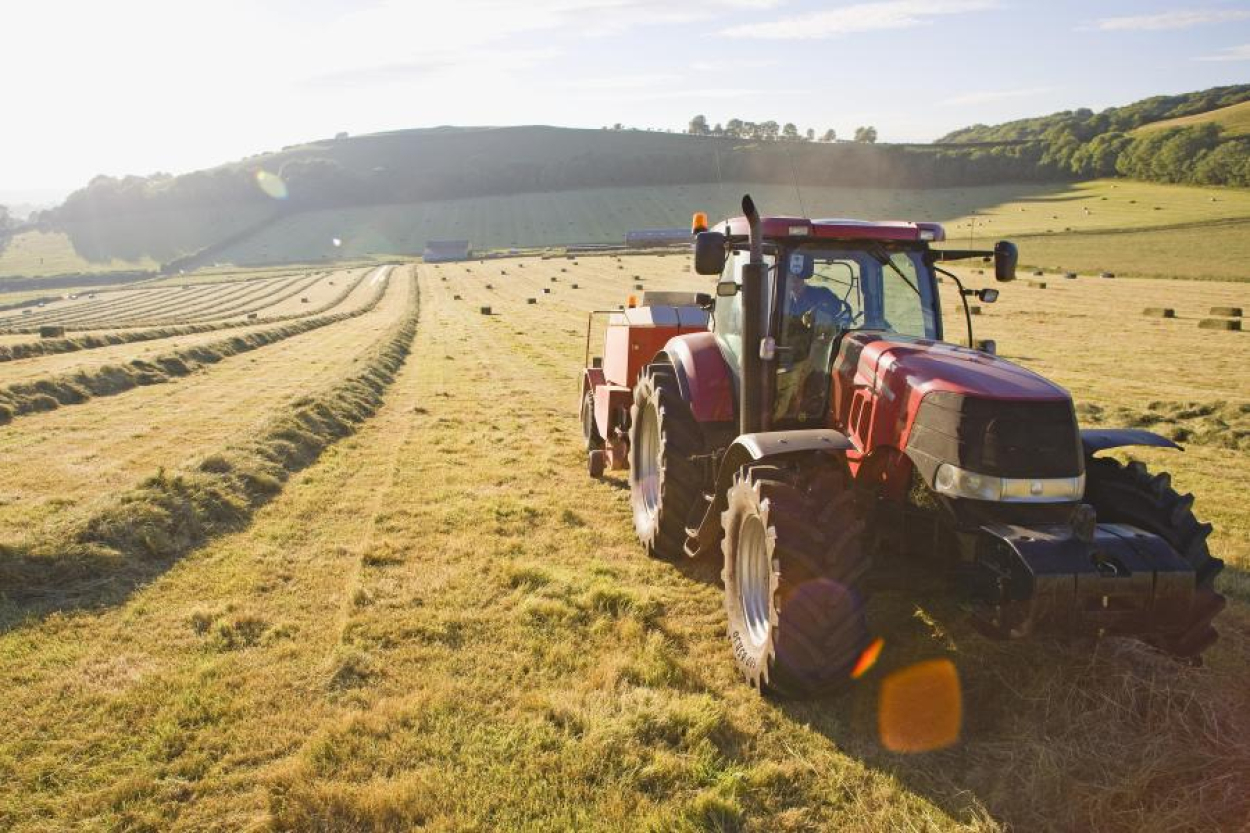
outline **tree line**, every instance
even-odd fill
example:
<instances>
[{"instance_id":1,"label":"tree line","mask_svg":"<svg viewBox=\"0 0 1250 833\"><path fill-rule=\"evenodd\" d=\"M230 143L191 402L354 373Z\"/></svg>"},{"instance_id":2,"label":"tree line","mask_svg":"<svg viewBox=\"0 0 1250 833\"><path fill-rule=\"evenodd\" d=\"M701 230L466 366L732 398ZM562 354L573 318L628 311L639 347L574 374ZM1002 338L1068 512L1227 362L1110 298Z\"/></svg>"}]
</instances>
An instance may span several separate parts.
<instances>
[{"instance_id":1,"label":"tree line","mask_svg":"<svg viewBox=\"0 0 1250 833\"><path fill-rule=\"evenodd\" d=\"M776 140L830 143L838 141L836 131L830 127L817 138L815 129L809 128L801 132L795 123L790 122L780 125L775 121L756 122L733 118L721 124L710 125L705 115L699 114L691 118L686 132L691 135L735 138L748 140L769 141ZM876 128L872 126L856 127L852 141L863 143L876 143L878 136Z\"/></svg>"},{"instance_id":2,"label":"tree line","mask_svg":"<svg viewBox=\"0 0 1250 833\"><path fill-rule=\"evenodd\" d=\"M1092 178L1117 175L1157 182L1208 185L1250 186L1250 136L1232 135L1214 122L1137 130L1150 123L1198 114L1250 101L1250 84L1216 88L1184 95L1152 97L1123 107L1111 108L1096 113L1086 108L992 126L976 125L953 132L938 140L939 144L954 145L969 143L1021 142L1040 147L1036 164L1057 177Z\"/></svg>"}]
</instances>

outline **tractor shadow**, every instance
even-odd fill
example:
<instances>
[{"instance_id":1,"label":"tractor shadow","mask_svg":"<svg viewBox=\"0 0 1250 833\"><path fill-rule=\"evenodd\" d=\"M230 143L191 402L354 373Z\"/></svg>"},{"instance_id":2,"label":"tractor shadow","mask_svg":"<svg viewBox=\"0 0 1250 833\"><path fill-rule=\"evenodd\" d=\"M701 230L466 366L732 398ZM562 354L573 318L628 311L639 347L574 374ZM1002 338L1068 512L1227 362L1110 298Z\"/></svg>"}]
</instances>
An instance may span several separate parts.
<instances>
[{"instance_id":1,"label":"tractor shadow","mask_svg":"<svg viewBox=\"0 0 1250 833\"><path fill-rule=\"evenodd\" d=\"M895 557L874 571L874 594L869 606L870 627L886 644L875 667L841 696L817 701L777 703L778 713L799 725L810 726L844 752L924 798L960 824L1026 830L1120 829L1114 813L1130 806L1144 823L1129 823L1125 829L1174 829L1174 823L1154 819L1147 807L1181 801L1186 777L1202 783L1186 770L1197 761L1221 760L1221 772L1239 766L1219 739L1229 725L1250 726L1250 696L1241 674L1250 662L1250 615L1238 604L1217 621L1222 637L1201 668L1181 663L1129 638L1065 642L1040 636L1018 641L996 641L978 633L947 580L913 559ZM961 693L959 740L946 748L916 754L887 749L883 683L891 674L937 658L951 661L958 674ZM1212 807L1212 818L1234 819L1250 807L1244 798ZM1162 791L1151 784L1174 767L1175 783ZM1231 585L1245 586L1243 570L1226 570Z\"/></svg>"},{"instance_id":2,"label":"tractor shadow","mask_svg":"<svg viewBox=\"0 0 1250 833\"><path fill-rule=\"evenodd\" d=\"M1239 674L1250 664L1250 617L1243 604L1233 604L1218 623L1223 639L1209 654L1206 668L1186 666L1134 640L1120 639L1066 643L1042 637L1019 641L996 641L979 634L959 602L949 579L915 557L881 556L870 578L869 629L885 641L878 663L840 695L811 701L769 701L777 719L819 733L838 751L932 805L956 823L976 829L997 828L1028 830L1143 829L1143 824L1122 826L1115 813L1131 806L1149 829L1169 829L1170 822L1154 823L1147 807L1180 801L1188 766L1230 754L1221 738L1231 724L1250 728L1250 694ZM883 683L891 674L933 660L948 660L957 671L961 696L959 740L945 748L916 753L893 752L884 744ZM694 581L719 588L721 561L718 555L673 563L677 572ZM1171 791L1151 788L1152 774L1175 766L1178 781ZM1243 808L1237 799L1213 809L1213 818L1233 819ZM1245 588L1245 572L1230 568L1225 570L1225 584ZM1221 772L1236 768L1237 760L1225 760Z\"/></svg>"}]
</instances>

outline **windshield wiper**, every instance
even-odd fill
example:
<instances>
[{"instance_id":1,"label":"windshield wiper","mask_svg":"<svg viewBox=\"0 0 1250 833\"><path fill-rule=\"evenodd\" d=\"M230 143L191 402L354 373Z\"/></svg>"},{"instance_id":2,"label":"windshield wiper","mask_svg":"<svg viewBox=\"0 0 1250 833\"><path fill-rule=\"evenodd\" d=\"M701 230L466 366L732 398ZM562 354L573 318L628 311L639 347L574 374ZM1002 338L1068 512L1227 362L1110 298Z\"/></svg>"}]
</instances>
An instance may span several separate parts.
<instances>
[{"instance_id":1,"label":"windshield wiper","mask_svg":"<svg viewBox=\"0 0 1250 833\"><path fill-rule=\"evenodd\" d=\"M901 271L889 256L880 248L873 248L868 251L882 266L888 266L915 292L918 297L921 297L921 292Z\"/></svg>"}]
</instances>

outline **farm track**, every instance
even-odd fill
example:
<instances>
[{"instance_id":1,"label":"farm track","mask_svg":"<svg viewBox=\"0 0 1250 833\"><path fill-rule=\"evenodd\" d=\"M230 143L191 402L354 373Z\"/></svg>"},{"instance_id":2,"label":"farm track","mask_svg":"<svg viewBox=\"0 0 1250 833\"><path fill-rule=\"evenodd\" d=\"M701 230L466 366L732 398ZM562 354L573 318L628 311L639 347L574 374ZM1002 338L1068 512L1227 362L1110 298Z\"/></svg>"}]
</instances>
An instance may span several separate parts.
<instances>
[{"instance_id":1,"label":"farm track","mask_svg":"<svg viewBox=\"0 0 1250 833\"><path fill-rule=\"evenodd\" d=\"M59 522L163 467L171 470L193 455L211 452L233 438L245 437L268 416L351 369L363 354L404 312L407 296L406 280L392 280L379 306L367 314L291 337L235 361L226 361L174 384L138 388L122 396L89 401L80 405L25 417L0 431L0 539L9 542L28 539L50 522Z\"/></svg>"},{"instance_id":2,"label":"farm track","mask_svg":"<svg viewBox=\"0 0 1250 833\"><path fill-rule=\"evenodd\" d=\"M3 371L5 362L19 362L87 350L94 350L138 343L218 332L229 329L258 327L315 316L334 311L343 306L351 307L353 295L361 296L357 301L365 301L368 289L361 289L369 275L376 275L377 269L363 271L355 278L347 282L340 292L320 306L303 310L299 312L253 319L234 319L210 323L184 324L150 328L86 331L61 339L42 339L32 342L28 336L17 337L25 340L6 344L0 341L0 379L4 378ZM126 357L124 349L118 356Z\"/></svg>"}]
</instances>

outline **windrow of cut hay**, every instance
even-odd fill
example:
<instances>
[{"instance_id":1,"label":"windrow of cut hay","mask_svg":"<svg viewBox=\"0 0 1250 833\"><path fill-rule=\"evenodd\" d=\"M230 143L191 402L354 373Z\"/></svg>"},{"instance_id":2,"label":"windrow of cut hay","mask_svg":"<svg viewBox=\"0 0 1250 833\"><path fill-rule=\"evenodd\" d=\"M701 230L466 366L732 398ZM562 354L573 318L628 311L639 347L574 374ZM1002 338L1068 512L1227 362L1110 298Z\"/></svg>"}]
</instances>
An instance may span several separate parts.
<instances>
[{"instance_id":1,"label":"windrow of cut hay","mask_svg":"<svg viewBox=\"0 0 1250 833\"><path fill-rule=\"evenodd\" d=\"M260 506L278 494L290 476L313 463L328 446L354 432L381 407L386 391L409 356L417 326L420 303L417 281L411 280L406 314L357 362L358 369L328 387L293 402L288 412L274 417L257 431L253 438L214 453L176 473L160 472L111 501L107 506L24 548L0 548L1 620L46 604L58 607L88 602L114 590L124 591L157 570L161 562L180 557L215 536L242 528Z\"/></svg>"},{"instance_id":2,"label":"windrow of cut hay","mask_svg":"<svg viewBox=\"0 0 1250 833\"><path fill-rule=\"evenodd\" d=\"M381 302L389 284L389 277L382 281L368 303L356 309L336 314L303 319L274 328L240 335L167 353L148 360L136 360L124 365L107 365L88 372L82 371L54 376L0 388L0 426L20 416L49 411L65 405L81 404L95 398L116 395L140 386L164 383L225 359L370 312Z\"/></svg>"},{"instance_id":3,"label":"windrow of cut hay","mask_svg":"<svg viewBox=\"0 0 1250 833\"><path fill-rule=\"evenodd\" d=\"M358 287L372 270L365 270L333 298L319 306L304 312L262 318L167 326L129 331L85 335L60 339L50 339L0 346L0 363L31 358L197 334L235 328L248 327L308 318L322 314L342 304ZM37 332L37 329L15 331L17 332Z\"/></svg>"},{"instance_id":4,"label":"windrow of cut hay","mask_svg":"<svg viewBox=\"0 0 1250 833\"><path fill-rule=\"evenodd\" d=\"M304 290L320 279L316 274L300 276L273 286L252 286L232 287L220 284L188 289L184 296L181 290L160 291L156 298L134 298L108 302L108 307L89 305L35 316L22 324L54 323L63 324L72 329L83 329L122 325L143 327L167 325L172 322L210 321L248 312L278 303Z\"/></svg>"}]
</instances>

